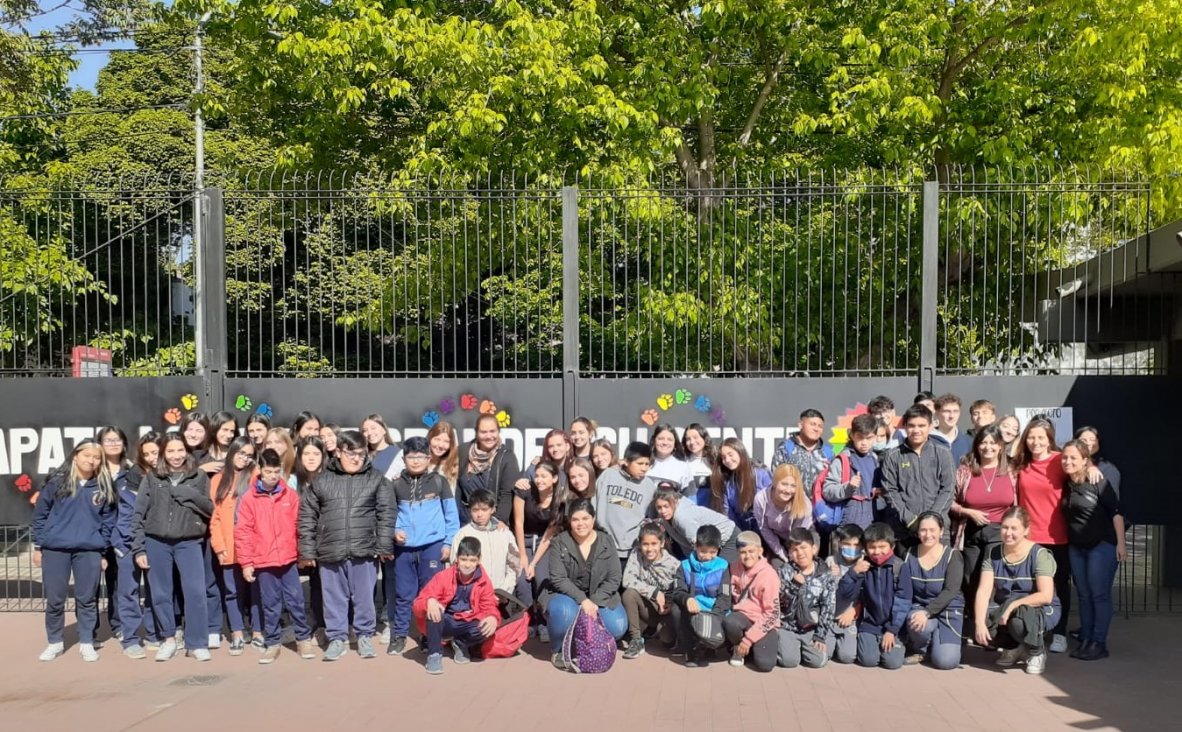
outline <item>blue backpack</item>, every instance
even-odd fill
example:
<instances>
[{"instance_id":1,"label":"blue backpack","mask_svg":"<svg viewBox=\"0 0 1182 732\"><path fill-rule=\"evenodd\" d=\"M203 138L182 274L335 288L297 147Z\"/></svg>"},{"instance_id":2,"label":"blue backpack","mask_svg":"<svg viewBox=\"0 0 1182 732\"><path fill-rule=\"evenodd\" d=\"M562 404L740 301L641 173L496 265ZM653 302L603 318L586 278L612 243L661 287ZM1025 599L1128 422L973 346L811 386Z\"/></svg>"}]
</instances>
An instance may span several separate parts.
<instances>
[{"instance_id":1,"label":"blue backpack","mask_svg":"<svg viewBox=\"0 0 1182 732\"><path fill-rule=\"evenodd\" d=\"M812 492L814 522L820 532L829 532L841 525L843 518L844 508L849 499L833 502L824 498L823 491L824 482L832 465L831 461L821 472L814 482ZM842 474L840 483L844 486L848 484L851 479L852 467L848 454L843 451L837 458L841 463Z\"/></svg>"}]
</instances>

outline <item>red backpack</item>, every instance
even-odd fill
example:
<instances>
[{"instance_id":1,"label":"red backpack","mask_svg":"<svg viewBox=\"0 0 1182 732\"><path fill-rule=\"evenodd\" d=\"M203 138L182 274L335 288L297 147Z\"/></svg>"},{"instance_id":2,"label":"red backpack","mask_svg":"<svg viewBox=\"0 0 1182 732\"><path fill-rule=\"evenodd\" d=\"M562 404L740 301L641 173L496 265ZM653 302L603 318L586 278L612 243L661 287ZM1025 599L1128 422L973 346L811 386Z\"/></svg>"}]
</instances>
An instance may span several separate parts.
<instances>
[{"instance_id":1,"label":"red backpack","mask_svg":"<svg viewBox=\"0 0 1182 732\"><path fill-rule=\"evenodd\" d=\"M849 499L838 502L832 502L823 497L823 486L832 464L830 461L815 479L812 489L812 495L814 522L819 531L829 532L841 525L845 505ZM844 486L848 484L851 479L852 465L847 453L843 451L836 457L841 463L842 474L840 483Z\"/></svg>"}]
</instances>

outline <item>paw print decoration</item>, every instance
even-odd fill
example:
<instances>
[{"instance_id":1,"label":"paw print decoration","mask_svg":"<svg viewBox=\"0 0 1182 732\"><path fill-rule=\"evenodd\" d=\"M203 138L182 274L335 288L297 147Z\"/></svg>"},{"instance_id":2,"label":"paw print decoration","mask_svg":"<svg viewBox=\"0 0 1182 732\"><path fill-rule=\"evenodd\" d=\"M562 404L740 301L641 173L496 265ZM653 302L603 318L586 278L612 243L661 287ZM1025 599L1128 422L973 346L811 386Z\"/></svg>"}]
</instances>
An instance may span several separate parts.
<instances>
[{"instance_id":1,"label":"paw print decoration","mask_svg":"<svg viewBox=\"0 0 1182 732\"><path fill-rule=\"evenodd\" d=\"M440 421L440 415L437 411L431 410L424 414L421 421L426 427L431 428Z\"/></svg>"},{"instance_id":2,"label":"paw print decoration","mask_svg":"<svg viewBox=\"0 0 1182 732\"><path fill-rule=\"evenodd\" d=\"M504 410L500 410L495 415L498 425L502 428L508 428L511 424L511 416Z\"/></svg>"},{"instance_id":3,"label":"paw print decoration","mask_svg":"<svg viewBox=\"0 0 1182 732\"><path fill-rule=\"evenodd\" d=\"M461 408L466 411L469 411L476 408L478 401L474 395L469 393L461 396L460 403Z\"/></svg>"},{"instance_id":4,"label":"paw print decoration","mask_svg":"<svg viewBox=\"0 0 1182 732\"><path fill-rule=\"evenodd\" d=\"M189 411L196 409L199 405L199 398L194 394L190 393L181 397L181 403L185 410L191 410Z\"/></svg>"},{"instance_id":5,"label":"paw print decoration","mask_svg":"<svg viewBox=\"0 0 1182 732\"><path fill-rule=\"evenodd\" d=\"M680 389L675 392L675 400L678 405L688 404L691 400L693 396L689 390L685 389Z\"/></svg>"},{"instance_id":6,"label":"paw print decoration","mask_svg":"<svg viewBox=\"0 0 1182 732\"><path fill-rule=\"evenodd\" d=\"M454 400L450 398L445 398L438 404L438 411L444 415L449 415L454 412L456 408L456 404Z\"/></svg>"},{"instance_id":7,"label":"paw print decoration","mask_svg":"<svg viewBox=\"0 0 1182 732\"><path fill-rule=\"evenodd\" d=\"M244 395L239 395L234 403L237 410L244 411L248 411L252 408L253 404L251 399Z\"/></svg>"},{"instance_id":8,"label":"paw print decoration","mask_svg":"<svg viewBox=\"0 0 1182 732\"><path fill-rule=\"evenodd\" d=\"M180 409L172 408L166 411L163 416L166 422L171 425L177 425L181 420L183 415Z\"/></svg>"},{"instance_id":9,"label":"paw print decoration","mask_svg":"<svg viewBox=\"0 0 1182 732\"><path fill-rule=\"evenodd\" d=\"M495 402L488 400L483 400L480 404L479 410L481 414L490 415L495 415L498 410Z\"/></svg>"},{"instance_id":10,"label":"paw print decoration","mask_svg":"<svg viewBox=\"0 0 1182 732\"><path fill-rule=\"evenodd\" d=\"M674 403L674 397L670 394L663 394L658 397L657 402L658 407L663 411L666 411L672 407Z\"/></svg>"},{"instance_id":11,"label":"paw print decoration","mask_svg":"<svg viewBox=\"0 0 1182 732\"><path fill-rule=\"evenodd\" d=\"M721 408L716 408L711 413L711 421L716 425L721 426L725 424L726 420L726 416L725 411Z\"/></svg>"},{"instance_id":12,"label":"paw print decoration","mask_svg":"<svg viewBox=\"0 0 1182 732\"><path fill-rule=\"evenodd\" d=\"M29 492L33 487L33 483L29 475L23 474L16 479L15 484L18 490L25 493Z\"/></svg>"},{"instance_id":13,"label":"paw print decoration","mask_svg":"<svg viewBox=\"0 0 1182 732\"><path fill-rule=\"evenodd\" d=\"M655 409L650 408L641 413L641 419L644 423L650 426L654 425L659 420L659 412Z\"/></svg>"},{"instance_id":14,"label":"paw print decoration","mask_svg":"<svg viewBox=\"0 0 1182 732\"><path fill-rule=\"evenodd\" d=\"M260 403L256 411L256 413L269 419L273 417L273 409L270 404L263 402L265 403Z\"/></svg>"},{"instance_id":15,"label":"paw print decoration","mask_svg":"<svg viewBox=\"0 0 1182 732\"><path fill-rule=\"evenodd\" d=\"M711 407L711 402L709 398L703 395L698 397L694 404L695 410L702 413L706 413L710 411Z\"/></svg>"}]
</instances>

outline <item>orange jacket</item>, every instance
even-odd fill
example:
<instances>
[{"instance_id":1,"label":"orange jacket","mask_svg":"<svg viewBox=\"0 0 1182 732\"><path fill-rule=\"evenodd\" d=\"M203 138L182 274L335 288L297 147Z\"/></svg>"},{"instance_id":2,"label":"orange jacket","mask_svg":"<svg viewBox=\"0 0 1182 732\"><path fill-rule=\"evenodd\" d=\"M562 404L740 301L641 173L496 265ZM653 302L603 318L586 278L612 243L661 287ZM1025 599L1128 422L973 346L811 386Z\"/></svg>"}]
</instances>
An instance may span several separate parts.
<instances>
[{"instance_id":1,"label":"orange jacket","mask_svg":"<svg viewBox=\"0 0 1182 732\"><path fill-rule=\"evenodd\" d=\"M220 565L225 566L236 564L237 560L235 551L234 532L237 507L239 499L232 494L227 496L225 500L219 504L216 499L218 489L225 472L215 475L211 481L211 497L214 501L214 509L210 522L210 541L212 550ZM252 470L247 489L249 490L257 477L257 468ZM223 551L226 555L223 559L220 555Z\"/></svg>"}]
</instances>

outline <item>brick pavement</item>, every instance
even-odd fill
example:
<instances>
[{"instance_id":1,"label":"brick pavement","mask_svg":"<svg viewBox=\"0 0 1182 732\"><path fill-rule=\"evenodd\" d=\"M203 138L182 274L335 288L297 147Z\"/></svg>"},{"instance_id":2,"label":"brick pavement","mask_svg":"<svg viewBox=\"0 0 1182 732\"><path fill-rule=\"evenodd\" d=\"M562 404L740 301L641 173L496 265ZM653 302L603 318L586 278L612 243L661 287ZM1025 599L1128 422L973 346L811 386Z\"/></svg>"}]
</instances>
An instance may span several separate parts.
<instances>
[{"instance_id":1,"label":"brick pavement","mask_svg":"<svg viewBox=\"0 0 1182 732\"><path fill-rule=\"evenodd\" d=\"M0 614L0 730L16 732L82 729L92 732L123 730L283 730L404 729L421 730L645 730L663 731L907 730L1151 730L1180 728L1177 659L1182 652L1182 616L1117 619L1113 635L1114 658L1091 664L1055 655L1042 678L992 667L993 655L972 648L966 653L970 664L949 673L916 666L891 672L836 665L820 670L777 670L766 676L720 662L707 669L690 670L653 652L632 662L621 659L606 676L575 676L552 669L535 640L526 645L533 655L455 667L448 658L443 677L427 677L420 653L362 661L354 654L335 664L301 660L289 650L272 666L258 666L254 651L233 659L222 649L205 665L181 656L166 664L122 658L115 643L104 648L98 664L84 664L73 646L57 661L41 664L36 657L45 644L41 614ZM218 676L213 686L190 686L189 676ZM71 621L66 640L71 647L75 638Z\"/></svg>"}]
</instances>

